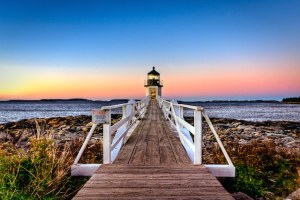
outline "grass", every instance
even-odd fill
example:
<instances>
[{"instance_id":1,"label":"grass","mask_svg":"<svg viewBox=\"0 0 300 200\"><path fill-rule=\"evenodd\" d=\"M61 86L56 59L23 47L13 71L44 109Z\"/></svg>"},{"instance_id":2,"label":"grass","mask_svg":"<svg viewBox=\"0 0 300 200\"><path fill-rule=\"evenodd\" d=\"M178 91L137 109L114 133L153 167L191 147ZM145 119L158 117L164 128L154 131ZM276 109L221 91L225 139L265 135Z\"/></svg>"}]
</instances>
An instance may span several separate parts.
<instances>
[{"instance_id":1,"label":"grass","mask_svg":"<svg viewBox=\"0 0 300 200\"><path fill-rule=\"evenodd\" d=\"M2 145L0 151L0 172L1 170L0 179L0 195L4 199L31 199L52 198L59 197L66 198L68 193L67 188L64 187L68 182L67 176L71 162L70 155L71 154L69 148L65 147L61 152L54 144L54 140L43 138L35 139L31 138L30 141L31 145L28 153L26 153L21 149L15 149L11 146Z\"/></svg>"},{"instance_id":2,"label":"grass","mask_svg":"<svg viewBox=\"0 0 300 200\"><path fill-rule=\"evenodd\" d=\"M52 139L40 137L42 138L30 138L30 148L26 154L23 149L16 149L13 145L3 144L0 147L0 195L2 199L69 199L81 186L85 180L85 178L72 178L70 175L70 167L73 161L73 154L69 145L66 145L61 149L57 147Z\"/></svg>"},{"instance_id":3,"label":"grass","mask_svg":"<svg viewBox=\"0 0 300 200\"><path fill-rule=\"evenodd\" d=\"M71 166L83 142L83 139L79 139L75 140L71 143L66 143L61 146L57 146L51 136L51 134L41 136L41 129L37 122L37 132L36 137L31 137L29 141L29 148L25 153L25 149L19 148L17 149L14 145L6 143L0 145L0 199L70 199L83 185L89 178L84 177L71 177ZM82 163L95 162L102 162L102 141L98 140L95 144L89 144L81 160Z\"/></svg>"}]
</instances>

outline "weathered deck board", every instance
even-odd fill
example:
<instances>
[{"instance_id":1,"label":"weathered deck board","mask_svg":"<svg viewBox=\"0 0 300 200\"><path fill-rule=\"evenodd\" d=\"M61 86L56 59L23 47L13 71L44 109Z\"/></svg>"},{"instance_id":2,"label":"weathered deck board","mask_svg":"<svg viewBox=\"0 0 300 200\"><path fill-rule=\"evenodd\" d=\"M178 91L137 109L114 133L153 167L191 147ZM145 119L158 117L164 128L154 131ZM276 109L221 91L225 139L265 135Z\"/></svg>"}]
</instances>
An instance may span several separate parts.
<instances>
[{"instance_id":1,"label":"weathered deck board","mask_svg":"<svg viewBox=\"0 0 300 200\"><path fill-rule=\"evenodd\" d=\"M109 165L102 165L97 171L77 194L73 199L169 199L233 199L212 174L203 165L193 165L186 153L178 138L174 135L170 126L164 117L155 100L152 100L146 114L121 150L113 164Z\"/></svg>"}]
</instances>

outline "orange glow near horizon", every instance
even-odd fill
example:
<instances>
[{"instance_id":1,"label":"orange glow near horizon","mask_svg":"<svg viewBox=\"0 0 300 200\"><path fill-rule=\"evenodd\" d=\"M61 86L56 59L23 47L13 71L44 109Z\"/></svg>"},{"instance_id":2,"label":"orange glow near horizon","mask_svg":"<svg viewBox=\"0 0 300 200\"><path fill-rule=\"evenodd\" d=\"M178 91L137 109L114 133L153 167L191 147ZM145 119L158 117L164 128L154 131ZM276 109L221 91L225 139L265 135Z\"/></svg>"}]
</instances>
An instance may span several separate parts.
<instances>
[{"instance_id":1,"label":"orange glow near horizon","mask_svg":"<svg viewBox=\"0 0 300 200\"><path fill-rule=\"evenodd\" d=\"M291 93L300 94L300 69L294 65L290 65L290 67L281 68L277 67L270 68L262 66L258 67L254 67L236 68L232 67L214 68L191 67L187 71L180 71L168 73L167 69L157 69L161 74L161 78L164 82L163 93L164 97L175 97L182 98L190 96L230 96L259 95L264 96ZM41 69L28 72L22 72L23 76L16 74L19 78L15 80L9 80L10 88L1 83L0 87L0 100L19 99L51 99L55 98L64 99L72 98L101 99L128 98L142 98L145 94L145 90L143 85L148 71L131 74L126 75L123 72L117 75L111 72L103 72L100 70L52 70L46 70Z\"/></svg>"}]
</instances>

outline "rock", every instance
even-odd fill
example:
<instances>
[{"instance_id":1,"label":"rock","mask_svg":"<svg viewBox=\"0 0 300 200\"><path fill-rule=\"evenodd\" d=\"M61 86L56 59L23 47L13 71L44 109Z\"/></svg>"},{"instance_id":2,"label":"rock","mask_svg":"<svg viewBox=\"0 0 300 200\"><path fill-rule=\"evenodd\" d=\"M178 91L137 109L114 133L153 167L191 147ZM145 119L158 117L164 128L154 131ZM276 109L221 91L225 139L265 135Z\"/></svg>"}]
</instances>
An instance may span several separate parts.
<instances>
[{"instance_id":1,"label":"rock","mask_svg":"<svg viewBox=\"0 0 300 200\"><path fill-rule=\"evenodd\" d=\"M64 140L75 140L78 136L72 133L67 133L66 135L65 133Z\"/></svg>"},{"instance_id":2,"label":"rock","mask_svg":"<svg viewBox=\"0 0 300 200\"><path fill-rule=\"evenodd\" d=\"M71 120L75 117L71 116L66 116L65 119L67 120Z\"/></svg>"},{"instance_id":3,"label":"rock","mask_svg":"<svg viewBox=\"0 0 300 200\"><path fill-rule=\"evenodd\" d=\"M240 122L236 122L238 123L233 123L232 125L233 127L237 127L242 123Z\"/></svg>"},{"instance_id":4,"label":"rock","mask_svg":"<svg viewBox=\"0 0 300 200\"><path fill-rule=\"evenodd\" d=\"M268 133L266 133L267 136L275 138L273 137L281 138L279 137L287 138L291 138L291 137L284 134Z\"/></svg>"},{"instance_id":5,"label":"rock","mask_svg":"<svg viewBox=\"0 0 300 200\"><path fill-rule=\"evenodd\" d=\"M255 137L261 137L262 135L262 134L258 132L255 132L253 133Z\"/></svg>"},{"instance_id":6,"label":"rock","mask_svg":"<svg viewBox=\"0 0 300 200\"><path fill-rule=\"evenodd\" d=\"M76 131L76 127L75 126L71 126L69 129L69 131L74 132Z\"/></svg>"},{"instance_id":7,"label":"rock","mask_svg":"<svg viewBox=\"0 0 300 200\"><path fill-rule=\"evenodd\" d=\"M238 143L241 145L244 145L248 143L249 142L244 139L240 139Z\"/></svg>"},{"instance_id":8,"label":"rock","mask_svg":"<svg viewBox=\"0 0 300 200\"><path fill-rule=\"evenodd\" d=\"M49 121L48 122L49 126L50 125L58 124L60 120L58 118L54 118Z\"/></svg>"},{"instance_id":9,"label":"rock","mask_svg":"<svg viewBox=\"0 0 300 200\"><path fill-rule=\"evenodd\" d=\"M52 124L51 126L54 128L57 128L61 125L59 124Z\"/></svg>"},{"instance_id":10,"label":"rock","mask_svg":"<svg viewBox=\"0 0 300 200\"><path fill-rule=\"evenodd\" d=\"M274 199L275 194L272 192L266 192L266 199Z\"/></svg>"},{"instance_id":11,"label":"rock","mask_svg":"<svg viewBox=\"0 0 300 200\"><path fill-rule=\"evenodd\" d=\"M81 127L82 131L87 132L88 132L88 128L84 126Z\"/></svg>"},{"instance_id":12,"label":"rock","mask_svg":"<svg viewBox=\"0 0 300 200\"><path fill-rule=\"evenodd\" d=\"M233 194L232 193L232 197L236 200L252 200L254 199L250 197L246 194L241 192L237 192Z\"/></svg>"},{"instance_id":13,"label":"rock","mask_svg":"<svg viewBox=\"0 0 300 200\"><path fill-rule=\"evenodd\" d=\"M287 195L289 196L284 199L286 200L300 200L300 188L298 188L298 189L289 195Z\"/></svg>"},{"instance_id":14,"label":"rock","mask_svg":"<svg viewBox=\"0 0 300 200\"><path fill-rule=\"evenodd\" d=\"M225 124L220 124L219 127L223 129L229 129L231 127L229 125Z\"/></svg>"},{"instance_id":15,"label":"rock","mask_svg":"<svg viewBox=\"0 0 300 200\"><path fill-rule=\"evenodd\" d=\"M93 124L93 122L88 122L90 123L86 124L86 127L91 127Z\"/></svg>"},{"instance_id":16,"label":"rock","mask_svg":"<svg viewBox=\"0 0 300 200\"><path fill-rule=\"evenodd\" d=\"M242 139L249 140L253 137L252 136L247 134L240 134L240 138Z\"/></svg>"},{"instance_id":17,"label":"rock","mask_svg":"<svg viewBox=\"0 0 300 200\"><path fill-rule=\"evenodd\" d=\"M285 145L285 146L290 147L294 146L292 145L296 143L296 141L290 141L292 142L287 142Z\"/></svg>"},{"instance_id":18,"label":"rock","mask_svg":"<svg viewBox=\"0 0 300 200\"><path fill-rule=\"evenodd\" d=\"M9 141L13 139L9 134L2 132L0 132L0 142L4 142Z\"/></svg>"},{"instance_id":19,"label":"rock","mask_svg":"<svg viewBox=\"0 0 300 200\"><path fill-rule=\"evenodd\" d=\"M244 125L240 125L236 128L239 130L244 130L245 128L249 128L248 127Z\"/></svg>"}]
</instances>

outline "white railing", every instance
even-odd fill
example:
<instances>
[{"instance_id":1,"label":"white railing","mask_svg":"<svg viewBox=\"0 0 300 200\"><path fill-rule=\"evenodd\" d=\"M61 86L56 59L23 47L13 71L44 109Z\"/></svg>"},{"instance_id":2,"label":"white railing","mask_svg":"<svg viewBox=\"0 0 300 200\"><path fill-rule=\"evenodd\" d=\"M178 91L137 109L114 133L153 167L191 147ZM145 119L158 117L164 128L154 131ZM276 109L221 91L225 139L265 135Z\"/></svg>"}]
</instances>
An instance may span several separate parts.
<instances>
[{"instance_id":1,"label":"white railing","mask_svg":"<svg viewBox=\"0 0 300 200\"><path fill-rule=\"evenodd\" d=\"M171 101L167 101L160 97L157 97L157 100L165 116L176 131L177 132L181 142L186 150L188 155L194 164L202 164L202 115L210 127L210 128L221 150L225 157L228 164L227 165L213 164L206 164L205 167L212 172L213 176L234 177L235 175L235 168L222 143L213 125L205 111L203 108L204 107L180 104L173 100ZM185 121L183 115L184 109L194 110L194 126ZM194 137L194 140L191 135L192 133Z\"/></svg>"},{"instance_id":2,"label":"white railing","mask_svg":"<svg viewBox=\"0 0 300 200\"><path fill-rule=\"evenodd\" d=\"M98 109L99 116L93 116L93 124L73 164L71 168L71 176L90 176L99 168L101 164L80 164L78 163L96 127L99 123L103 123L103 164L110 164L114 161L123 145L128 139L135 128L139 122L139 119L143 117L146 111L150 99L151 98L147 97L140 101L131 100L127 103L109 106L103 106L99 111ZM122 119L113 125L111 125L111 114L113 109L119 109L122 108Z\"/></svg>"}]
</instances>

